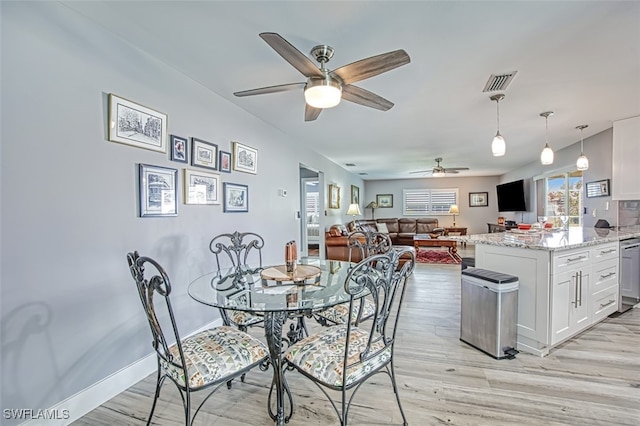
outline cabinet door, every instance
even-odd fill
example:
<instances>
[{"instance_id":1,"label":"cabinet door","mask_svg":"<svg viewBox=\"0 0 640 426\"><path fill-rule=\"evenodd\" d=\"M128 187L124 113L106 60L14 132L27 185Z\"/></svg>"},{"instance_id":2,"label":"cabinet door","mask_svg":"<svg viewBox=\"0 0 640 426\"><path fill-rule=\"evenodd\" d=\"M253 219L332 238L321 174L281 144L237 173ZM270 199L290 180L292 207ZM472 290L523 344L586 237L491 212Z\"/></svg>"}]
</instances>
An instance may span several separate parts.
<instances>
[{"instance_id":1,"label":"cabinet door","mask_svg":"<svg viewBox=\"0 0 640 426\"><path fill-rule=\"evenodd\" d=\"M612 200L636 200L640 199L640 178L638 174L637 168L640 161L640 116L617 121L613 123L612 171Z\"/></svg>"},{"instance_id":2,"label":"cabinet door","mask_svg":"<svg viewBox=\"0 0 640 426\"><path fill-rule=\"evenodd\" d=\"M590 280L591 279L590 268L582 269L577 272L576 285L578 286L577 293L578 297L576 305L570 305L573 307L572 316L573 329L574 334L583 329L591 325L590 310L591 291Z\"/></svg>"},{"instance_id":3,"label":"cabinet door","mask_svg":"<svg viewBox=\"0 0 640 426\"><path fill-rule=\"evenodd\" d=\"M589 307L590 293L589 280L590 278L589 269L583 270L572 270L557 274L553 278L551 304L551 344L553 345L565 339L570 337L591 324L589 313Z\"/></svg>"}]
</instances>

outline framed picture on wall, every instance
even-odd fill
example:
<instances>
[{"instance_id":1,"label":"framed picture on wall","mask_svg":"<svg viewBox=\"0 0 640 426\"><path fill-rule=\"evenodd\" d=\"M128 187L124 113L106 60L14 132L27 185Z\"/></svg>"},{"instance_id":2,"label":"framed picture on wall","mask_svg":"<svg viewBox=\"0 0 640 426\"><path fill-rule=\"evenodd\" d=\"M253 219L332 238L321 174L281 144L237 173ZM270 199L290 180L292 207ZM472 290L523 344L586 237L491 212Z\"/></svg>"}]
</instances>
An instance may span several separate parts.
<instances>
[{"instance_id":1,"label":"framed picture on wall","mask_svg":"<svg viewBox=\"0 0 640 426\"><path fill-rule=\"evenodd\" d=\"M329 187L329 208L334 209L339 209L340 207L340 188L335 184L330 184Z\"/></svg>"},{"instance_id":2,"label":"framed picture on wall","mask_svg":"<svg viewBox=\"0 0 640 426\"><path fill-rule=\"evenodd\" d=\"M376 198L377 208L392 208L393 206L393 194L377 194Z\"/></svg>"},{"instance_id":3,"label":"framed picture on wall","mask_svg":"<svg viewBox=\"0 0 640 426\"><path fill-rule=\"evenodd\" d=\"M178 162L187 163L188 153L187 146L188 142L187 139L174 135L170 135L170 160Z\"/></svg>"},{"instance_id":4,"label":"framed picture on wall","mask_svg":"<svg viewBox=\"0 0 640 426\"><path fill-rule=\"evenodd\" d=\"M192 137L191 165L206 168L212 170L217 170L218 146L215 144L199 139Z\"/></svg>"},{"instance_id":5,"label":"framed picture on wall","mask_svg":"<svg viewBox=\"0 0 640 426\"><path fill-rule=\"evenodd\" d=\"M167 139L167 115L149 108L112 94L109 94L109 116L108 137L109 141L121 143L147 149L166 153Z\"/></svg>"},{"instance_id":6,"label":"framed picture on wall","mask_svg":"<svg viewBox=\"0 0 640 426\"><path fill-rule=\"evenodd\" d=\"M225 182L223 186L224 197L223 212L248 212L248 186L246 185Z\"/></svg>"},{"instance_id":7,"label":"framed picture on wall","mask_svg":"<svg viewBox=\"0 0 640 426\"><path fill-rule=\"evenodd\" d=\"M488 206L488 192L470 192L469 195L469 206L472 207Z\"/></svg>"},{"instance_id":8,"label":"framed picture on wall","mask_svg":"<svg viewBox=\"0 0 640 426\"><path fill-rule=\"evenodd\" d=\"M231 153L229 152L224 151L220 151L219 160L219 167L221 172L231 173Z\"/></svg>"},{"instance_id":9,"label":"framed picture on wall","mask_svg":"<svg viewBox=\"0 0 640 426\"><path fill-rule=\"evenodd\" d=\"M195 170L184 169L184 204L220 204L219 189L220 176L218 174Z\"/></svg>"},{"instance_id":10,"label":"framed picture on wall","mask_svg":"<svg viewBox=\"0 0 640 426\"><path fill-rule=\"evenodd\" d=\"M152 217L177 216L177 169L155 166L144 164L139 164L139 211L140 217Z\"/></svg>"},{"instance_id":11,"label":"framed picture on wall","mask_svg":"<svg viewBox=\"0 0 640 426\"><path fill-rule=\"evenodd\" d=\"M351 185L351 204L359 204L360 202L359 191L359 187L355 186L356 185Z\"/></svg>"},{"instance_id":12,"label":"framed picture on wall","mask_svg":"<svg viewBox=\"0 0 640 426\"><path fill-rule=\"evenodd\" d=\"M233 170L239 171L247 173L257 174L257 167L258 151L254 148L248 146L238 142L233 142Z\"/></svg>"}]
</instances>

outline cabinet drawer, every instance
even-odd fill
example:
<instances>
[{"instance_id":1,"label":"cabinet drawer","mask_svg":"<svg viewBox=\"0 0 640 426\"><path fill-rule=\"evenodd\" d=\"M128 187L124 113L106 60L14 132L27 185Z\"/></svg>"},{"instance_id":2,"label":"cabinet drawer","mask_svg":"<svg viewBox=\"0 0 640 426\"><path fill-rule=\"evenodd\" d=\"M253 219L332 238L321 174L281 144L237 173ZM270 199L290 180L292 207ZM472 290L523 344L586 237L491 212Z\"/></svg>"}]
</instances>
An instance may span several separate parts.
<instances>
[{"instance_id":1,"label":"cabinet drawer","mask_svg":"<svg viewBox=\"0 0 640 426\"><path fill-rule=\"evenodd\" d=\"M592 298L591 311L591 323L594 324L616 311L618 306L618 286L614 286L599 293Z\"/></svg>"},{"instance_id":2,"label":"cabinet drawer","mask_svg":"<svg viewBox=\"0 0 640 426\"><path fill-rule=\"evenodd\" d=\"M616 241L616 243L609 243L597 246L591 249L591 262L598 262L606 260L615 259L617 260L619 256L619 245Z\"/></svg>"},{"instance_id":3,"label":"cabinet drawer","mask_svg":"<svg viewBox=\"0 0 640 426\"><path fill-rule=\"evenodd\" d=\"M591 293L595 294L606 288L614 285L617 286L619 282L619 270L618 259L612 259L592 264L592 281Z\"/></svg>"},{"instance_id":4,"label":"cabinet drawer","mask_svg":"<svg viewBox=\"0 0 640 426\"><path fill-rule=\"evenodd\" d=\"M560 273L569 270L583 267L584 265L588 265L590 261L590 250L587 248L583 250L573 250L566 252L560 252L553 257L553 274Z\"/></svg>"}]
</instances>

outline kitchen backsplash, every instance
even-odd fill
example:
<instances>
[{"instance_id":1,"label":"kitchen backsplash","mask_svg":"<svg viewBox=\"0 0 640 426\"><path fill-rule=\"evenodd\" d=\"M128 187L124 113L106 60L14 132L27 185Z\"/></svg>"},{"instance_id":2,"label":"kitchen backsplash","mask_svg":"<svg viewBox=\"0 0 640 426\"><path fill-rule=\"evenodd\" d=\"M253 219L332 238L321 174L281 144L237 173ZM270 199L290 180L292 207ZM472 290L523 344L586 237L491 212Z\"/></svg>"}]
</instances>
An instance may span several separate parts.
<instances>
[{"instance_id":1,"label":"kitchen backsplash","mask_svg":"<svg viewBox=\"0 0 640 426\"><path fill-rule=\"evenodd\" d=\"M618 225L621 226L640 225L640 200L626 200L624 201L618 201L618 208L619 216Z\"/></svg>"}]
</instances>

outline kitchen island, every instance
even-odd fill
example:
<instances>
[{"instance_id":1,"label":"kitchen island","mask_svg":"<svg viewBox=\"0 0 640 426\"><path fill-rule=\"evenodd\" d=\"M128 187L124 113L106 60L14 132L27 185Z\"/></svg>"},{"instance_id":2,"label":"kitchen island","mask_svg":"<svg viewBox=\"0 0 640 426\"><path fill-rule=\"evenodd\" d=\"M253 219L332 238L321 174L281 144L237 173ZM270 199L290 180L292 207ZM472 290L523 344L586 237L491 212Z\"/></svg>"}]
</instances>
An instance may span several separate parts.
<instances>
[{"instance_id":1,"label":"kitchen island","mask_svg":"<svg viewBox=\"0 0 640 426\"><path fill-rule=\"evenodd\" d=\"M545 357L552 348L600 321L617 310L619 297L619 240L640 235L640 227L616 230L573 227L568 230L536 230L524 231L514 230L498 233L463 236L453 238L475 244L475 266L481 268L513 275L519 277L517 340L517 350Z\"/></svg>"}]
</instances>

